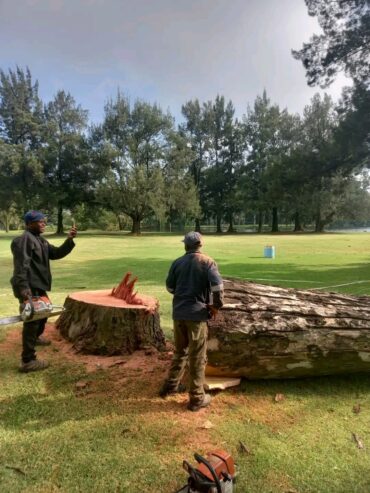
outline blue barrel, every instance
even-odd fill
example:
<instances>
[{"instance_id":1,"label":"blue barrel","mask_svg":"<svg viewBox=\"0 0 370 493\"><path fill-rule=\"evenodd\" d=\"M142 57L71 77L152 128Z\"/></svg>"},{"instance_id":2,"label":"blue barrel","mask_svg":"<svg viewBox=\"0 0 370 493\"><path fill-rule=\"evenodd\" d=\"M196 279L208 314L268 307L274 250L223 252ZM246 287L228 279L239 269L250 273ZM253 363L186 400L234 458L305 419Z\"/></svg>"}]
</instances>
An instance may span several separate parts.
<instances>
[{"instance_id":1,"label":"blue barrel","mask_svg":"<svg viewBox=\"0 0 370 493\"><path fill-rule=\"evenodd\" d=\"M264 249L264 257L267 258L275 258L275 246L265 246Z\"/></svg>"}]
</instances>

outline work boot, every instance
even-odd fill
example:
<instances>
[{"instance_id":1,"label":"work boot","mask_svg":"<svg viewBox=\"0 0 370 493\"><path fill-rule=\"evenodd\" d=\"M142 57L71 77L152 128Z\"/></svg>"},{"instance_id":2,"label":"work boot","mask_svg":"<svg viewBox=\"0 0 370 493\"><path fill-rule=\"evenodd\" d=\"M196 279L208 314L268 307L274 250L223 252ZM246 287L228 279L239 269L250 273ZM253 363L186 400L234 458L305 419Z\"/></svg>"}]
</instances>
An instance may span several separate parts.
<instances>
[{"instance_id":1,"label":"work boot","mask_svg":"<svg viewBox=\"0 0 370 493\"><path fill-rule=\"evenodd\" d=\"M20 372L25 373L42 370L47 368L49 366L49 362L44 360L39 360L35 359L30 361L26 363L22 363L19 369Z\"/></svg>"},{"instance_id":2,"label":"work boot","mask_svg":"<svg viewBox=\"0 0 370 493\"><path fill-rule=\"evenodd\" d=\"M51 343L52 342L43 336L41 334L36 340L36 341L35 345L40 346L49 346Z\"/></svg>"},{"instance_id":3,"label":"work boot","mask_svg":"<svg viewBox=\"0 0 370 493\"><path fill-rule=\"evenodd\" d=\"M167 397L166 396L171 394L182 393L186 391L186 387L184 384L180 383L175 388L169 385L166 381L162 386L159 392L159 396L163 398Z\"/></svg>"},{"instance_id":4,"label":"work boot","mask_svg":"<svg viewBox=\"0 0 370 493\"><path fill-rule=\"evenodd\" d=\"M202 408L208 407L210 405L211 401L211 395L209 394L204 394L204 396L202 400L197 402L192 402L191 400L188 404L187 409L194 412L198 411Z\"/></svg>"}]
</instances>

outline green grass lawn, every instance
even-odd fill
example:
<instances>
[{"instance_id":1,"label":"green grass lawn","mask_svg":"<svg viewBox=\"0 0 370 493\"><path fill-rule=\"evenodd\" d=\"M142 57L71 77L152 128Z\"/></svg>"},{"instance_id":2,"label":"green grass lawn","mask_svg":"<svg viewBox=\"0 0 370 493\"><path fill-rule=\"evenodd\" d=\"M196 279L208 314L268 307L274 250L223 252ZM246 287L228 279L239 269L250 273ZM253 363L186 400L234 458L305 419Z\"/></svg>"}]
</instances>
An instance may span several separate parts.
<instances>
[{"instance_id":1,"label":"green grass lawn","mask_svg":"<svg viewBox=\"0 0 370 493\"><path fill-rule=\"evenodd\" d=\"M234 455L239 475L236 489L237 493L258 492L341 493L370 492L370 378L363 375L306 379L298 381L243 382L240 388L215 395L210 409L194 414L185 411L185 396L176 396L163 400L157 397L158 379L140 379L140 368L137 375L125 375L119 367L87 374L84 365L65 360L50 348L45 349L53 366L44 372L24 375L18 373L20 341L14 334L15 327L2 327L0 334L0 492L85 492L172 493L187 481L181 466L183 458L192 461L193 452L205 453L213 448L224 448ZM370 234L363 234L206 236L204 251L216 259L223 275L296 288L323 288L358 295L370 294ZM171 338L171 298L163 286L171 261L183 253L181 236L148 234L138 238L124 235L80 234L75 249L67 258L52 263L53 277L52 301L62 304L67 294L74 291L109 288L118 284L125 272L130 271L139 278L137 286L140 293L153 295L160 300L162 325L167 337ZM18 307L8 283L13 269L9 245L13 236L0 233L0 316L16 314ZM75 394L75 383L88 379L91 391L83 395ZM276 259L263 259L264 245L276 245ZM358 449L351 433L360 437L366 448ZM252 453L247 455L240 450L239 441L245 443ZM285 395L283 401L275 402L274 396L278 393ZM49 237L52 243L60 245L62 238ZM353 405L362 406L359 414L353 413ZM13 336L14 344L7 343L6 336ZM213 426L204 428L205 421L210 421Z\"/></svg>"}]
</instances>

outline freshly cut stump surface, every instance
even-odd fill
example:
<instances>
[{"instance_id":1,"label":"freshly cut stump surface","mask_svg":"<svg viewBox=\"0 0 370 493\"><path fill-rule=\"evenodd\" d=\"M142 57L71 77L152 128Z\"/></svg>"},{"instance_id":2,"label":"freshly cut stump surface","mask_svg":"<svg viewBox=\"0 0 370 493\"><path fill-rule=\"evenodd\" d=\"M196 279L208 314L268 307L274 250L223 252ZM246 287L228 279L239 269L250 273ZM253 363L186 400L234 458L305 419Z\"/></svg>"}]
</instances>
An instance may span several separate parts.
<instances>
[{"instance_id":1,"label":"freshly cut stump surface","mask_svg":"<svg viewBox=\"0 0 370 493\"><path fill-rule=\"evenodd\" d=\"M114 296L114 290L96 290L71 293L66 299L64 304L65 310L57 321L56 326L62 336L73 343L74 348L82 353L107 355L130 354L134 351L150 345L162 350L165 344L165 336L160 327L159 306L158 300L149 296L135 294L130 296L130 303Z\"/></svg>"}]
</instances>

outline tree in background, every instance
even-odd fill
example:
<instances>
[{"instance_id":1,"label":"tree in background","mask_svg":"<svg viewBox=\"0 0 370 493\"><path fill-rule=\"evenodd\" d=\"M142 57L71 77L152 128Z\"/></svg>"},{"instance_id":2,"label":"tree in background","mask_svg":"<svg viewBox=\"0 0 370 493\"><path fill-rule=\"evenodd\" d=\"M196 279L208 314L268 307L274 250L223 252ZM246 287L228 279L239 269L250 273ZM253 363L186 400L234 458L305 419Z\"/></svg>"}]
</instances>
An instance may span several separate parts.
<instances>
[{"instance_id":1,"label":"tree in background","mask_svg":"<svg viewBox=\"0 0 370 493\"><path fill-rule=\"evenodd\" d=\"M141 234L141 222L152 213L155 208L158 213L162 201L161 197L165 196L163 170L165 163L165 157L168 146L168 136L173 127L173 118L168 114L164 114L159 106L137 100L132 108L127 98L118 93L116 99L108 102L105 108L105 118L102 128L102 145L106 147L106 154L110 160L110 168L100 188L100 198L108 204L126 214L132 219L132 233Z\"/></svg>"},{"instance_id":2,"label":"tree in background","mask_svg":"<svg viewBox=\"0 0 370 493\"><path fill-rule=\"evenodd\" d=\"M7 229L29 208L45 207L52 216L57 211L58 233L63 231L63 212L67 222L76 214L86 227L98 226L105 229L123 228L132 220L132 233L140 233L142 223L184 229L186 221L195 219L195 228L200 231L200 218L216 224L216 230L221 233L223 221L227 221L230 233L234 228L234 218L246 213L257 216L258 230L262 230L265 217L272 218L272 231L279 231L279 215L294 221L296 232L314 219L316 231L320 231L338 214L342 217L350 211L343 206L343 197L352 198L346 202L355 204L354 196L365 197L368 190L359 187L357 177L360 169L370 165L370 90L367 81L356 79L353 87L344 91L341 103L335 109L329 97L316 95L305 109L302 119L271 103L265 92L257 98L240 124L234 117L234 106L222 96L202 104L197 100L187 102L182 108L185 121L175 130L172 116L157 106L141 101L132 104L118 92L117 97L106 104L104 123L87 128L87 112L77 105L71 94L59 91L53 100L44 106L38 95L38 83L33 83L30 71L18 68L7 73L0 70L0 223Z\"/></svg>"},{"instance_id":3,"label":"tree in background","mask_svg":"<svg viewBox=\"0 0 370 493\"><path fill-rule=\"evenodd\" d=\"M267 185L266 198L271 210L271 232L279 232L279 212L285 212L288 216L292 217L294 213L297 213L297 209L294 210L294 199L298 198L299 194L299 182L296 175L294 180L292 180L292 158L301 144L301 122L299 116L290 114L286 109L280 111L276 123L274 148L271 148L270 163L266 170L266 179Z\"/></svg>"},{"instance_id":4,"label":"tree in background","mask_svg":"<svg viewBox=\"0 0 370 493\"><path fill-rule=\"evenodd\" d=\"M261 232L266 212L271 206L269 199L269 192L271 184L271 169L276 158L279 152L279 136L280 110L278 105L272 105L268 97L265 90L262 96L257 96L252 110L249 106L247 110L247 115L243 117L244 132L246 144L248 148L248 153L247 160L244 171L244 180L245 186L244 193L246 205L257 212L257 223L258 232Z\"/></svg>"},{"instance_id":5,"label":"tree in background","mask_svg":"<svg viewBox=\"0 0 370 493\"><path fill-rule=\"evenodd\" d=\"M342 99L337 111L339 115L339 125L335 132L335 138L337 143L338 155L338 160L342 160L342 167L347 173L357 168L370 167L370 90L364 83L357 84L352 88L344 91Z\"/></svg>"},{"instance_id":6,"label":"tree in background","mask_svg":"<svg viewBox=\"0 0 370 493\"><path fill-rule=\"evenodd\" d=\"M44 139L45 143L40 152L42 158L44 174L43 192L44 202L49 209L57 207L57 234L63 233L63 210L67 209L71 210L77 205L88 201L91 195L93 174L88 156L88 151L86 139L84 133L87 127L88 112L77 105L74 99L70 94L59 90L53 101L48 103L45 108L45 126Z\"/></svg>"},{"instance_id":7,"label":"tree in background","mask_svg":"<svg viewBox=\"0 0 370 493\"><path fill-rule=\"evenodd\" d=\"M309 186L311 200L310 201L311 208L314 212L315 224L315 231L322 231L324 226L330 222L333 216L332 211L325 211L324 201L322 199L322 194L327 194L330 181L330 177L334 175L338 170L338 165L334 158L334 130L337 125L337 117L332 99L326 93L322 98L319 94L315 94L312 99L311 104L304 107L303 122L304 134L303 153L305 153L305 160L306 168L301 171Z\"/></svg>"},{"instance_id":8,"label":"tree in background","mask_svg":"<svg viewBox=\"0 0 370 493\"><path fill-rule=\"evenodd\" d=\"M41 202L40 188L43 178L43 171L39 156L39 151L42 145L42 134L44 126L43 115L43 106L38 94L38 82L33 83L31 74L29 69L23 70L18 67L14 71L10 70L6 73L0 69L0 151L1 155L0 166L0 198L1 202L0 209L7 211L13 203L21 216L27 209L39 207ZM9 197L9 191L13 192L11 197Z\"/></svg>"},{"instance_id":9,"label":"tree in background","mask_svg":"<svg viewBox=\"0 0 370 493\"><path fill-rule=\"evenodd\" d=\"M242 153L241 149L242 145L240 127L234 119L235 108L230 100L226 105L224 96L217 96L214 102L209 102L204 105L205 121L207 125L208 143L207 153L208 157L207 167L204 174L204 212L208 216L216 217L216 233L222 233L221 221L227 219L230 233L234 230L233 217L240 207L237 193L238 175L240 168Z\"/></svg>"},{"instance_id":10,"label":"tree in background","mask_svg":"<svg viewBox=\"0 0 370 493\"><path fill-rule=\"evenodd\" d=\"M316 16L324 33L312 37L309 43L304 44L302 49L298 51L293 51L293 56L302 61L305 68L309 86L319 84L326 86L332 82L339 71L344 71L353 81L353 87L344 91L342 101L338 109L340 123L335 131L335 138L337 150L336 155L333 161L343 174L348 174L364 166L369 166L370 120L369 121L370 95L370 5L369 0L306 0L309 15Z\"/></svg>"},{"instance_id":11,"label":"tree in background","mask_svg":"<svg viewBox=\"0 0 370 493\"><path fill-rule=\"evenodd\" d=\"M3 225L7 233L9 230L9 225L11 217L16 213L16 198L18 194L15 192L14 187L16 184L15 176L19 167L19 162L21 159L21 153L20 155L21 146L7 144L0 139L0 221Z\"/></svg>"},{"instance_id":12,"label":"tree in background","mask_svg":"<svg viewBox=\"0 0 370 493\"><path fill-rule=\"evenodd\" d=\"M302 50L293 50L293 55L296 59L301 60L306 71L308 84L312 86L320 83L323 87L327 86L332 82L339 71L344 71L356 82L368 82L370 77L370 5L368 0L305 0L310 16L316 17L324 33L317 35L313 35L308 43L304 43Z\"/></svg>"},{"instance_id":13,"label":"tree in background","mask_svg":"<svg viewBox=\"0 0 370 493\"><path fill-rule=\"evenodd\" d=\"M350 224L360 225L364 224L368 224L368 220L370 216L370 195L368 191L370 186L370 180L367 171L355 176L349 175L346 179L345 185L341 194L338 201L335 213L335 221L339 224L343 225Z\"/></svg>"},{"instance_id":14,"label":"tree in background","mask_svg":"<svg viewBox=\"0 0 370 493\"><path fill-rule=\"evenodd\" d=\"M204 194L204 171L207 166L207 162L209 145L209 140L207 116L204 107L201 106L198 99L186 102L182 107L182 113L185 119L185 123L180 126L179 131L188 141L190 147L193 153L193 159L190 168L194 183L200 202L201 210L205 209ZM200 232L200 217L196 217L195 222L195 230Z\"/></svg>"},{"instance_id":15,"label":"tree in background","mask_svg":"<svg viewBox=\"0 0 370 493\"><path fill-rule=\"evenodd\" d=\"M189 145L187 139L179 132L170 132L169 139L170 144L166 156L166 165L164 169L165 189L164 199L166 215L168 219L170 232L172 229L172 225L177 223L182 230L187 218L197 218L200 214L200 208L197 190L190 170L194 159L193 151Z\"/></svg>"}]
</instances>

